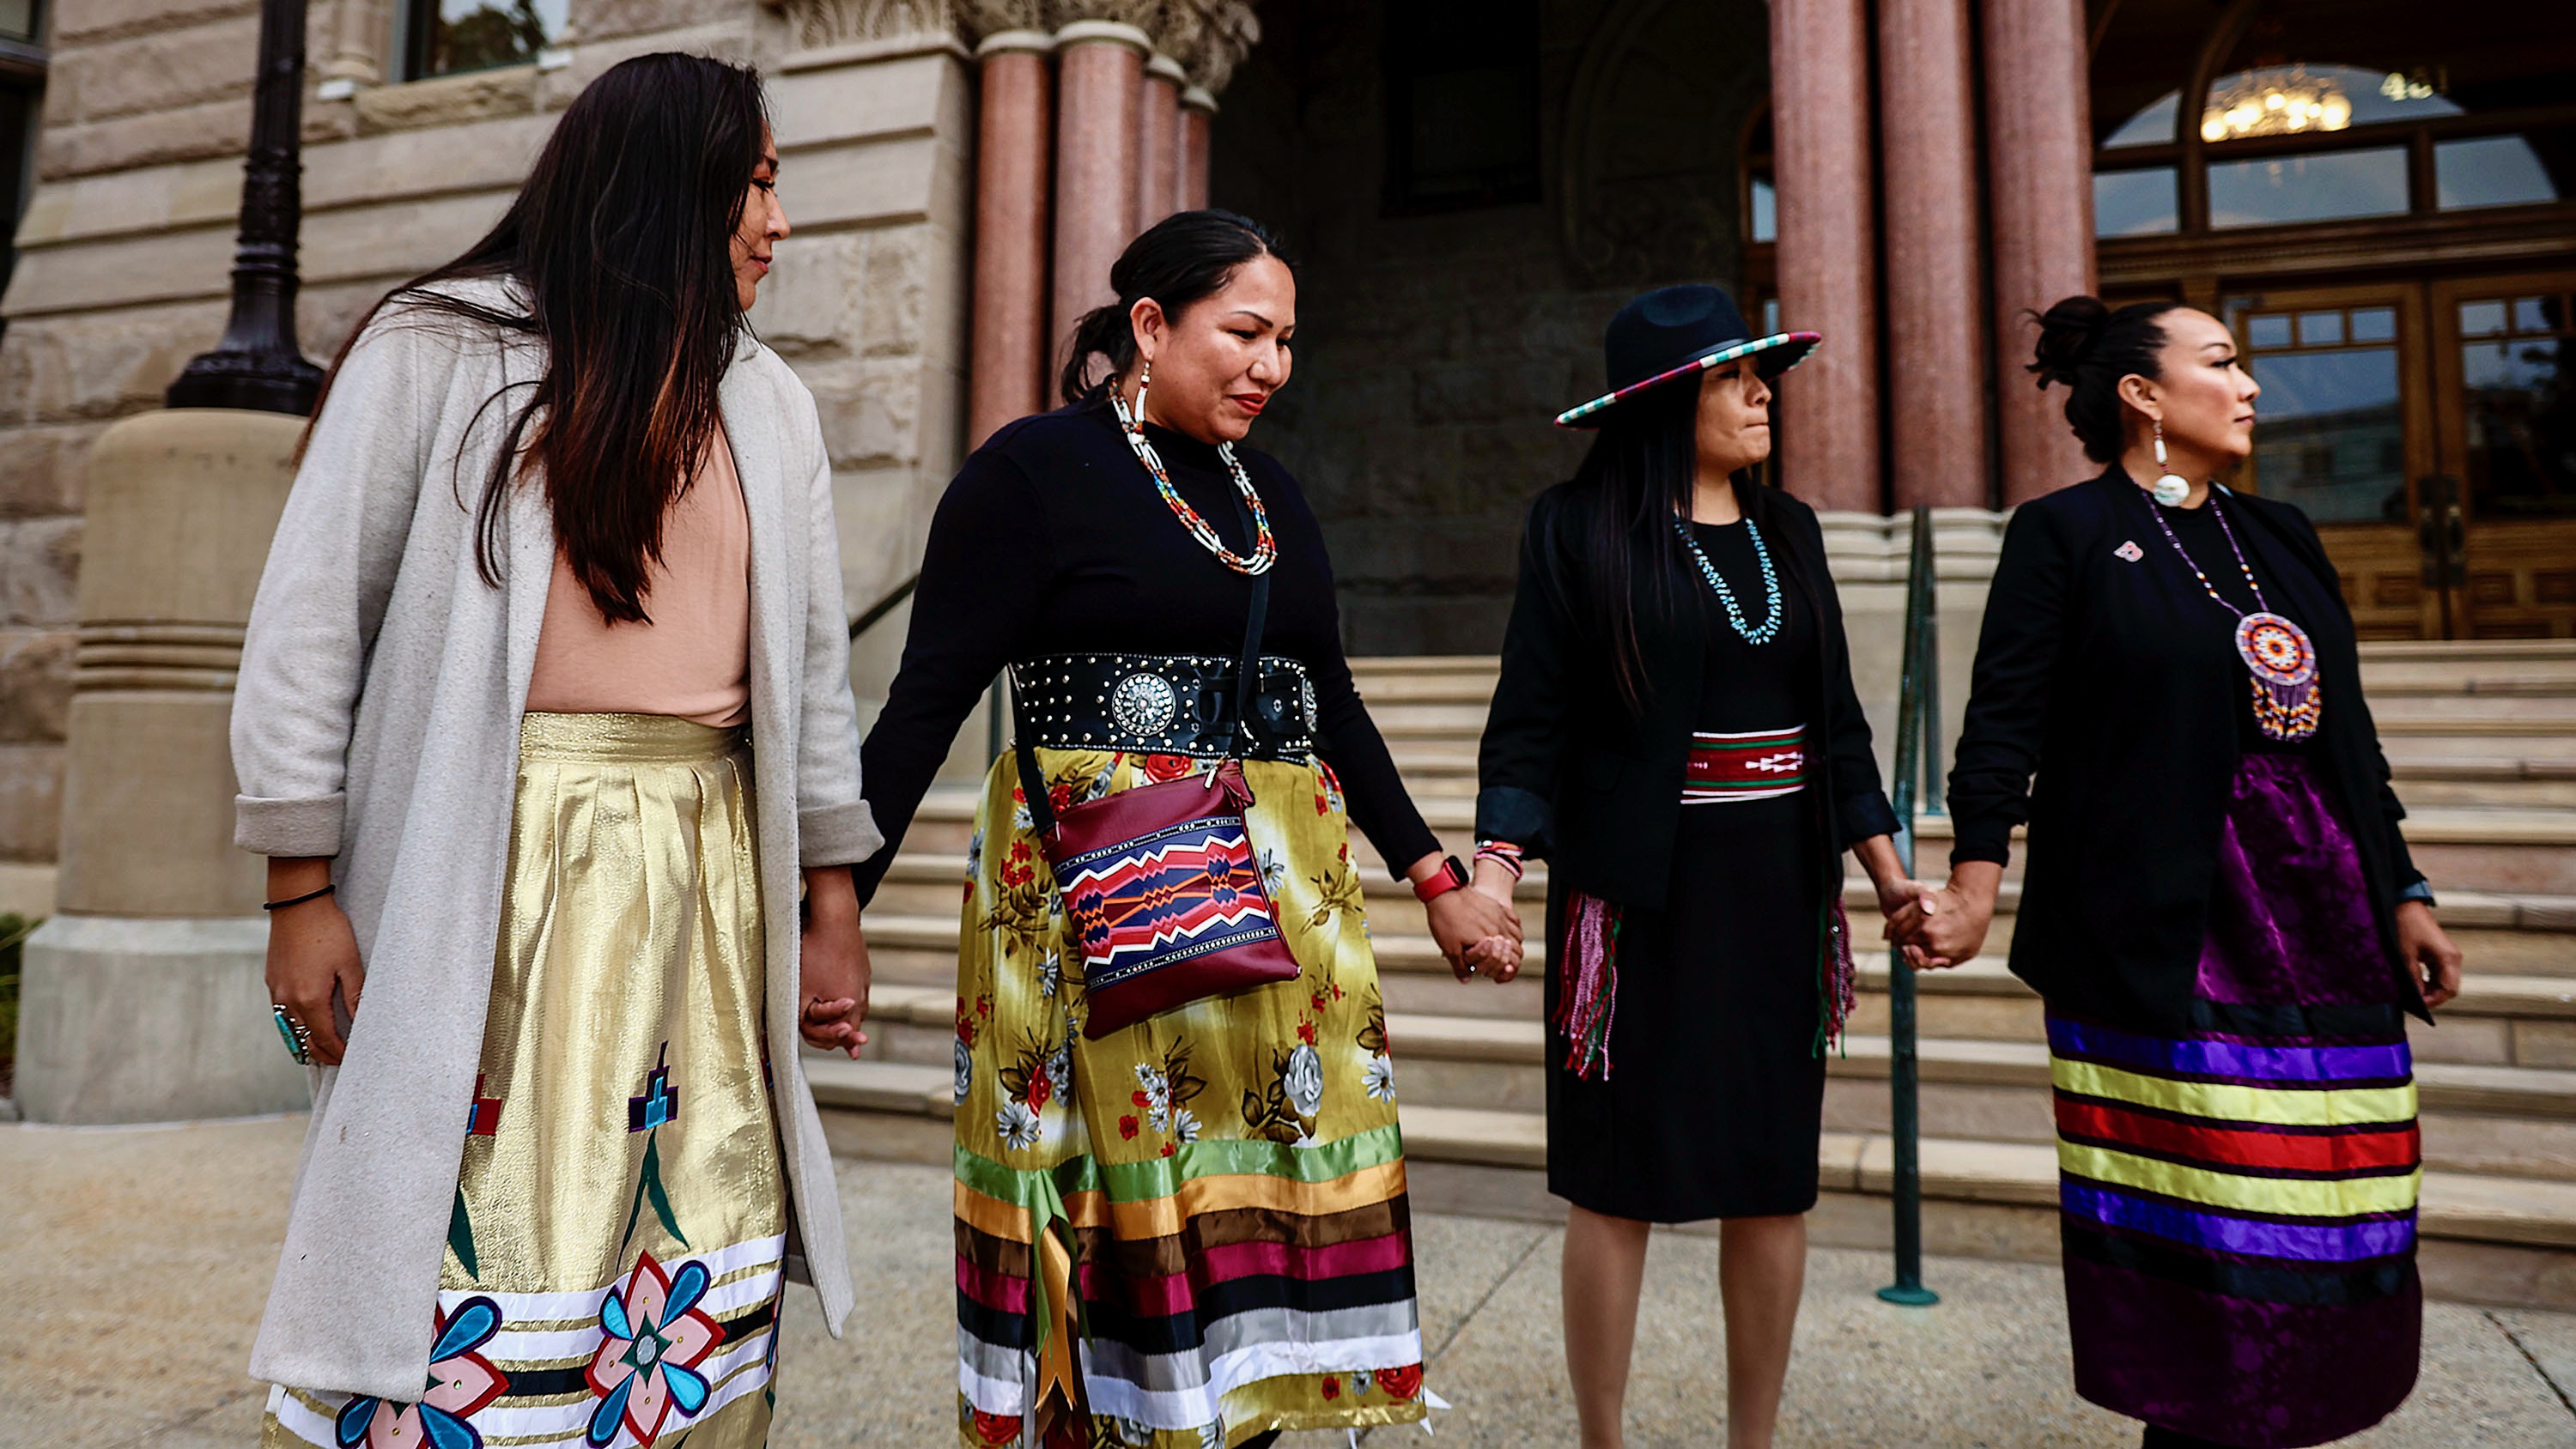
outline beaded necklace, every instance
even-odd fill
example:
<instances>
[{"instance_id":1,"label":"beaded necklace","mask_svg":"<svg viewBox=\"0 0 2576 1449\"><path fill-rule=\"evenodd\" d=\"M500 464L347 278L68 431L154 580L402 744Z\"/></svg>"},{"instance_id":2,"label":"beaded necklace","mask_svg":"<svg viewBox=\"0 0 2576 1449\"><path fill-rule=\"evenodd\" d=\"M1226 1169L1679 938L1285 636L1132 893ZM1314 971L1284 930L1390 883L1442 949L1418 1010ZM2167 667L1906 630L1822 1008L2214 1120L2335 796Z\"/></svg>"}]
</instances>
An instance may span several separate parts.
<instances>
[{"instance_id":1,"label":"beaded necklace","mask_svg":"<svg viewBox=\"0 0 2576 1449\"><path fill-rule=\"evenodd\" d=\"M1773 564L1757 527L1748 516L1743 521L1756 557L1765 588L1767 617L1761 625L1749 627L1733 593L1699 545L1686 518L1676 512L1674 519L1675 529L1697 563L1702 574L1720 600L1733 628L1749 645L1760 646L1779 636L1785 618L1781 589Z\"/></svg>"},{"instance_id":2,"label":"beaded necklace","mask_svg":"<svg viewBox=\"0 0 2576 1449\"><path fill-rule=\"evenodd\" d=\"M2175 535L2162 505L2151 501L2148 507L2160 530L2212 600L2239 617L2234 639L2238 653L2251 674L2255 717L2259 728L2269 738L2287 743L2315 735L2322 717L2314 644L2296 623L2269 610L2268 604L2213 490L2207 501L2256 601L2256 611L2244 611L2221 596Z\"/></svg>"},{"instance_id":3,"label":"beaded necklace","mask_svg":"<svg viewBox=\"0 0 2576 1449\"><path fill-rule=\"evenodd\" d=\"M1132 451L1152 477L1164 502L1199 545L1228 567L1247 576L1258 576L1272 567L1276 558L1276 545L1263 502L1233 450L1231 442L1219 443L1217 450L1254 520L1255 542L1250 556L1231 554L1217 534L1175 489L1155 448L1145 434L1142 423L1145 385L1150 382L1150 367L1140 381L1139 395L1133 411L1114 386L1110 397L1122 433Z\"/></svg>"}]
</instances>

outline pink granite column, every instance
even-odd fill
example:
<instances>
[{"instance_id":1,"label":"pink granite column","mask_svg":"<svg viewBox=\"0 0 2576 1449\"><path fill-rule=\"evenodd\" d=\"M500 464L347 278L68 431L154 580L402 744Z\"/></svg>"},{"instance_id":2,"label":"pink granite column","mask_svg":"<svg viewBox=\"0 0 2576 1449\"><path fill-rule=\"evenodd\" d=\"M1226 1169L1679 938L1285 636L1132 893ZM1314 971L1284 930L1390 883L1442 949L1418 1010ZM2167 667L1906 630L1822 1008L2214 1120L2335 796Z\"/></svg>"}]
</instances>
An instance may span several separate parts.
<instances>
[{"instance_id":1,"label":"pink granite column","mask_svg":"<svg viewBox=\"0 0 2576 1449\"><path fill-rule=\"evenodd\" d=\"M1186 74L1177 61L1157 53L1148 63L1142 83L1134 228L1141 232L1179 208L1177 203L1182 125L1179 100Z\"/></svg>"},{"instance_id":2,"label":"pink granite column","mask_svg":"<svg viewBox=\"0 0 2576 1449\"><path fill-rule=\"evenodd\" d=\"M1115 299L1109 284L1110 267L1135 232L1138 115L1143 68L1150 46L1146 33L1124 23L1088 20L1071 23L1057 32L1058 99L1051 353L1065 347L1081 314Z\"/></svg>"},{"instance_id":3,"label":"pink granite column","mask_svg":"<svg viewBox=\"0 0 2576 1449\"><path fill-rule=\"evenodd\" d=\"M1968 0L1879 0L1880 144L1883 161L1891 503L1897 512L1919 505L1990 507L1983 302L1979 258L1979 195L1975 161L1975 101L1971 79Z\"/></svg>"},{"instance_id":4,"label":"pink granite column","mask_svg":"<svg viewBox=\"0 0 2576 1449\"><path fill-rule=\"evenodd\" d=\"M1183 211L1208 207L1212 124L1218 103L1211 91L1193 84L1180 95L1180 137L1177 172L1179 194L1176 205Z\"/></svg>"},{"instance_id":5,"label":"pink granite column","mask_svg":"<svg viewBox=\"0 0 2576 1449\"><path fill-rule=\"evenodd\" d=\"M2023 367L2029 362L2037 330L2023 314L2095 289L2086 29L2083 0L1983 0L1985 103L1997 373L2004 501L2008 507L2093 475L2099 468L2086 461L2063 420L2063 389L2039 390Z\"/></svg>"},{"instance_id":6,"label":"pink granite column","mask_svg":"<svg viewBox=\"0 0 2576 1449\"><path fill-rule=\"evenodd\" d=\"M1001 425L1047 407L1048 287L1052 109L1051 35L1014 29L989 36L977 48L980 70L974 293L968 405L969 447L977 446Z\"/></svg>"},{"instance_id":7,"label":"pink granite column","mask_svg":"<svg viewBox=\"0 0 2576 1449\"><path fill-rule=\"evenodd\" d=\"M1778 205L1777 263L1781 324L1785 329L1821 331L1826 341L1780 386L1781 476L1786 488L1820 510L1879 511L1882 505L1878 435L1877 355L1868 47L1861 0L1771 0L1774 160Z\"/></svg>"}]
</instances>

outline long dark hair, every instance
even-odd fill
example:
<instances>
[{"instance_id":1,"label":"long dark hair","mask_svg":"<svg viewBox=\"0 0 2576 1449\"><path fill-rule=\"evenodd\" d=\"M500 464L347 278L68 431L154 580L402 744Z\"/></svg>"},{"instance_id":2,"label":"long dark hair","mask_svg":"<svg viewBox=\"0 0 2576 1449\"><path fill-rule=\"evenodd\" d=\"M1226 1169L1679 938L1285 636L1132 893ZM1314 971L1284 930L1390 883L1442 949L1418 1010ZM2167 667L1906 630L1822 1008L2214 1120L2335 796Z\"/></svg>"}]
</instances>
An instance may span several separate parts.
<instances>
[{"instance_id":1,"label":"long dark hair","mask_svg":"<svg viewBox=\"0 0 2576 1449\"><path fill-rule=\"evenodd\" d=\"M476 506L478 571L489 586L502 582L500 528L512 482L531 473L542 478L558 540L573 573L609 621L643 622L650 564L659 559L664 516L716 440L719 382L747 330L731 250L762 149L767 110L756 70L701 56L660 52L623 61L592 81L566 109L505 216L464 254L391 290L361 321L323 381L323 399L359 334L380 311L411 320L436 314L542 342L546 372L526 387ZM468 279L507 279L529 300L524 314L459 298L438 284Z\"/></svg>"},{"instance_id":2,"label":"long dark hair","mask_svg":"<svg viewBox=\"0 0 2576 1449\"><path fill-rule=\"evenodd\" d=\"M1641 593L1661 618L1674 619L1700 584L1675 535L1673 519L1687 516L1693 506L1697 468L1696 414L1705 374L1646 390L1612 410L1578 468L1572 486L1594 500L1578 550L1583 566L1581 582L1564 593L1606 641L1614 684L1631 717L1642 715L1651 691L1636 611ZM1733 491L1746 517L1762 524L1772 517L1766 492L1748 469L1732 477ZM1648 574L1641 589L1632 564L1642 555ZM1775 549L1785 568L1795 569L1785 550Z\"/></svg>"},{"instance_id":3,"label":"long dark hair","mask_svg":"<svg viewBox=\"0 0 2576 1449\"><path fill-rule=\"evenodd\" d=\"M1242 266L1264 256L1274 257L1295 274L1296 264L1273 231L1258 222L1228 210L1203 209L1173 213L1133 239L1112 266L1109 282L1118 299L1084 313L1076 325L1059 379L1060 393L1067 404L1099 400L1136 359L1136 347L1130 313L1137 301L1150 297L1160 304L1166 316L1176 320L1188 307L1225 288ZM1094 358L1108 361L1108 372L1095 379L1091 370Z\"/></svg>"},{"instance_id":4,"label":"long dark hair","mask_svg":"<svg viewBox=\"0 0 2576 1449\"><path fill-rule=\"evenodd\" d=\"M2146 301L2114 309L2089 294L2063 299L2036 317L2040 324L2034 360L2025 370L2037 375L2041 387L2060 381L2070 390L2063 410L2090 460L2109 465L2126 449L2126 419L2117 384L2132 373L2151 379L2160 378L2160 354L2168 339L2160 317L2184 304L2171 301Z\"/></svg>"}]
</instances>

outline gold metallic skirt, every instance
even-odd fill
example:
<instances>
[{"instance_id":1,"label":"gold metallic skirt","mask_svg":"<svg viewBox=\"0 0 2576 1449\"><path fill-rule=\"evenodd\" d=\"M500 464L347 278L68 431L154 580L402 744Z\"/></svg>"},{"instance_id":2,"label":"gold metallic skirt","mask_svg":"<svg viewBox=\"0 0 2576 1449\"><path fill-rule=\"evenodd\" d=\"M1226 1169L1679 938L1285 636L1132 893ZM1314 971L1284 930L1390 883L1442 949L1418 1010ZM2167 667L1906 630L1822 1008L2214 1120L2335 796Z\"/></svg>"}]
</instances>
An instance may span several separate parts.
<instances>
[{"instance_id":1,"label":"gold metallic skirt","mask_svg":"<svg viewBox=\"0 0 2576 1449\"><path fill-rule=\"evenodd\" d=\"M766 1441L786 1227L783 1167L764 1051L764 964L751 759L746 733L662 716L529 714L523 718L510 851L488 1016L443 1266L428 1385L417 1404L273 1389L262 1443L340 1449L465 1449L482 1444L611 1449L688 1442L692 1449L749 1449Z\"/></svg>"}]
</instances>

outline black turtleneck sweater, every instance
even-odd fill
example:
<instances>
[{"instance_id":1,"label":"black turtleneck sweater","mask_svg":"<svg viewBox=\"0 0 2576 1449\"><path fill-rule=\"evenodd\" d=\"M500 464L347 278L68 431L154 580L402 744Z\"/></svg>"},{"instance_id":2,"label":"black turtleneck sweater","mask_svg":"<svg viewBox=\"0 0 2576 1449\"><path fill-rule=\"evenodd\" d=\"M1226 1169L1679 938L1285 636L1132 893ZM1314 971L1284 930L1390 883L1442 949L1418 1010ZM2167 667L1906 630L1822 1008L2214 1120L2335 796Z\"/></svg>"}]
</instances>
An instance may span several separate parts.
<instances>
[{"instance_id":1,"label":"black turtleneck sweater","mask_svg":"<svg viewBox=\"0 0 2576 1449\"><path fill-rule=\"evenodd\" d=\"M863 782L886 847L853 870L862 904L870 900L966 715L1008 663L1085 650L1234 657L1241 648L1252 582L1202 549L1168 507L1102 401L1023 419L1004 427L972 455L948 488L932 520L902 664L862 754ZM1357 694L1341 644L1333 578L1319 528L1292 476L1267 455L1239 446L1235 450L1263 500L1277 544L1262 652L1301 660L1314 679L1324 759L1341 778L1352 819L1397 872L1440 847L1406 793L1381 736ZM1238 557L1251 550L1217 449L1176 432L1147 428L1178 492Z\"/></svg>"}]
</instances>

